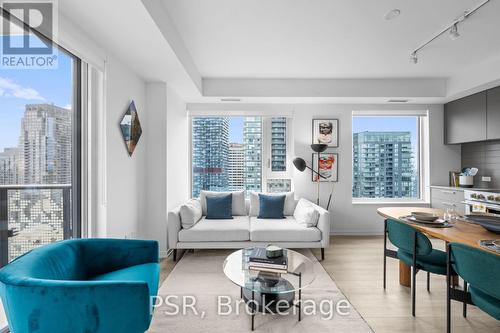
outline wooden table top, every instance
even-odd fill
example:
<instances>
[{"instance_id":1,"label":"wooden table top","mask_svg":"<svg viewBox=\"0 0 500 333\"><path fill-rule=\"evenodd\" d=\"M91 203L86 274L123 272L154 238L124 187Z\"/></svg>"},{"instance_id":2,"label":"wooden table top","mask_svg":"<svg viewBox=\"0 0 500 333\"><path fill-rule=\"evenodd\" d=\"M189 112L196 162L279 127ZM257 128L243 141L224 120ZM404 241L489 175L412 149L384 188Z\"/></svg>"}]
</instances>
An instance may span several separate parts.
<instances>
[{"instance_id":1,"label":"wooden table top","mask_svg":"<svg viewBox=\"0 0 500 333\"><path fill-rule=\"evenodd\" d=\"M474 224L459 220L457 220L453 227L445 228L436 228L428 227L418 224L411 224L412 227L430 236L449 242L454 242L461 243L493 253L500 255L499 253L480 247L479 242L481 240L487 240L500 239L500 235L488 231L479 225ZM444 212L442 209L418 207L384 207L377 210L378 214L385 218L390 218L405 222L400 217L409 215L413 212L424 212L436 214L443 217Z\"/></svg>"}]
</instances>

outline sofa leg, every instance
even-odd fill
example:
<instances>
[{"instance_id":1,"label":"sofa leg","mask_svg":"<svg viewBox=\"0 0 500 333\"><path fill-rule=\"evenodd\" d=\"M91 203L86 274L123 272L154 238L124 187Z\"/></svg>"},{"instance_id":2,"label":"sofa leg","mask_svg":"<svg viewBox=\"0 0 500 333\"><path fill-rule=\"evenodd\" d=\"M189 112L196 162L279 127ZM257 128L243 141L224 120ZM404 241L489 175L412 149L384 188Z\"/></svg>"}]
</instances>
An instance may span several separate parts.
<instances>
[{"instance_id":1,"label":"sofa leg","mask_svg":"<svg viewBox=\"0 0 500 333\"><path fill-rule=\"evenodd\" d=\"M324 252L324 248L321 248L321 259L323 262L325 257Z\"/></svg>"},{"instance_id":2,"label":"sofa leg","mask_svg":"<svg viewBox=\"0 0 500 333\"><path fill-rule=\"evenodd\" d=\"M177 258L177 250L175 249L173 249L173 261L176 262Z\"/></svg>"}]
</instances>

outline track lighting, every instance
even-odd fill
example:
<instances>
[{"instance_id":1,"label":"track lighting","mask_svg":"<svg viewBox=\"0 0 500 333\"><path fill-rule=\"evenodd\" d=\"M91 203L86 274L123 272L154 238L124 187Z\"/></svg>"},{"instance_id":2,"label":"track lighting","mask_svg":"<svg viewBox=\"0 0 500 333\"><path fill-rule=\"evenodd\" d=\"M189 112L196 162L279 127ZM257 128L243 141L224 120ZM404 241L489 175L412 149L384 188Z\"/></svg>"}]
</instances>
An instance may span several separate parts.
<instances>
[{"instance_id":1,"label":"track lighting","mask_svg":"<svg viewBox=\"0 0 500 333\"><path fill-rule=\"evenodd\" d=\"M458 30L458 24L462 22L475 13L489 2L491 0L483 0L483 2L478 5L474 8L468 11L466 11L458 18L454 20L451 24L447 26L442 30L427 41L423 43L418 47L412 51L410 58L413 63L417 65L418 61L417 52L421 51L421 50L434 41L442 35L448 32L449 36L453 41L460 37Z\"/></svg>"},{"instance_id":2,"label":"track lighting","mask_svg":"<svg viewBox=\"0 0 500 333\"><path fill-rule=\"evenodd\" d=\"M416 52L413 52L411 55L410 60L415 64L419 63L418 62L418 57Z\"/></svg>"},{"instance_id":3,"label":"track lighting","mask_svg":"<svg viewBox=\"0 0 500 333\"><path fill-rule=\"evenodd\" d=\"M455 40L459 38L460 36L457 25L459 23L456 23L452 25L449 31L449 35L450 39Z\"/></svg>"}]
</instances>

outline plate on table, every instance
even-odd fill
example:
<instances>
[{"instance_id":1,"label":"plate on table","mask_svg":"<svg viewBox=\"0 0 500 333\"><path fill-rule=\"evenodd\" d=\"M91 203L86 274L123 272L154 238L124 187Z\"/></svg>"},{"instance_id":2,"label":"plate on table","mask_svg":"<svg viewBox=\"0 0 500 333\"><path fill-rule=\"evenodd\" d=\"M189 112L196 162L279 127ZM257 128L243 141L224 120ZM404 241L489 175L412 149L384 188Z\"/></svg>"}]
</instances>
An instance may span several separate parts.
<instances>
[{"instance_id":1,"label":"plate on table","mask_svg":"<svg viewBox=\"0 0 500 333\"><path fill-rule=\"evenodd\" d=\"M446 223L446 221L438 218L431 221L429 220L424 220L416 217L412 215L406 217L407 220L413 222L425 224L434 225L442 225Z\"/></svg>"},{"instance_id":2,"label":"plate on table","mask_svg":"<svg viewBox=\"0 0 500 333\"><path fill-rule=\"evenodd\" d=\"M424 212L419 212L415 211L417 212L411 212L411 216L420 221L424 221L433 222L439 219L439 216L435 214Z\"/></svg>"}]
</instances>

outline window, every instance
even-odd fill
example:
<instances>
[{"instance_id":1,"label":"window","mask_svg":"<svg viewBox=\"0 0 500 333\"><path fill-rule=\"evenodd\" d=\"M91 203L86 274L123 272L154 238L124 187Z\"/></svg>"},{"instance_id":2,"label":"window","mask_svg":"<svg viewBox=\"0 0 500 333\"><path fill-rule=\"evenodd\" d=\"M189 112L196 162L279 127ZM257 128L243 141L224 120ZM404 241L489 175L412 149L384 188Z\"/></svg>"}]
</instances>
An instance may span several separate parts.
<instances>
[{"instance_id":1,"label":"window","mask_svg":"<svg viewBox=\"0 0 500 333\"><path fill-rule=\"evenodd\" d=\"M0 211L0 216L6 216L7 222L0 229L10 231L0 233L0 267L20 256L33 248L60 240L79 236L80 232L80 127L80 90L81 60L55 45L58 50L58 65L54 68L19 68L0 69L0 159ZM29 38L41 44L41 37L31 31Z\"/></svg>"},{"instance_id":2,"label":"window","mask_svg":"<svg viewBox=\"0 0 500 333\"><path fill-rule=\"evenodd\" d=\"M352 194L353 198L372 199L382 198L395 199L420 199L420 116L360 116L354 115L352 120L353 138L353 175Z\"/></svg>"},{"instance_id":3,"label":"window","mask_svg":"<svg viewBox=\"0 0 500 333\"><path fill-rule=\"evenodd\" d=\"M287 118L283 117L263 117L257 116L247 117L237 116L225 117L192 117L192 158L192 173L191 180L193 197L197 197L201 190L226 191L246 190L259 192L264 191L274 192L289 189L292 185L288 173L288 156L287 149L288 145Z\"/></svg>"}]
</instances>

